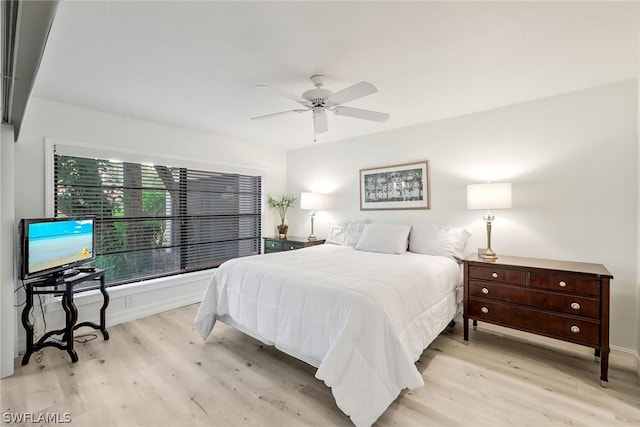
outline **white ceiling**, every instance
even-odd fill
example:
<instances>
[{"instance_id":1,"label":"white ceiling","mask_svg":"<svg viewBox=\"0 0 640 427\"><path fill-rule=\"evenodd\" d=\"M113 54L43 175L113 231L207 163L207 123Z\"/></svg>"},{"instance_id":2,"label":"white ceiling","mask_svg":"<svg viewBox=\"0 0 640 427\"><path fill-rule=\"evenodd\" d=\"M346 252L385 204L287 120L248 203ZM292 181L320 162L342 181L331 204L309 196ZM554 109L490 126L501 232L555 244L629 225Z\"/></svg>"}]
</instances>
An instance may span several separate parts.
<instances>
[{"instance_id":1,"label":"white ceiling","mask_svg":"<svg viewBox=\"0 0 640 427\"><path fill-rule=\"evenodd\" d=\"M350 106L390 113L391 118L383 124L329 114L329 132L318 136L318 143L364 135L479 111L637 77L639 61L639 2L288 2L68 1L60 3L34 89L34 95L142 119L244 140L275 144L288 149L314 144L311 113L295 114L251 122L251 117L300 107L292 100L252 87L263 83L297 95L313 87L308 78L315 73L328 76L325 88L337 91L363 80L374 84L379 92L351 102Z\"/></svg>"}]
</instances>

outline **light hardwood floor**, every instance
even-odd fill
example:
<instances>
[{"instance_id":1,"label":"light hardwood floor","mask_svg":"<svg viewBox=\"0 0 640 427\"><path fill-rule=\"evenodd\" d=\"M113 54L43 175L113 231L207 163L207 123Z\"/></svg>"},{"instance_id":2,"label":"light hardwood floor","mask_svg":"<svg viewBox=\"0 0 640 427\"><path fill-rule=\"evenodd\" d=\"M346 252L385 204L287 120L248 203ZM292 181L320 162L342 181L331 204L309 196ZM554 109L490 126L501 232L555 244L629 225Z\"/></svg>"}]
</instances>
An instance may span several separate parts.
<instances>
[{"instance_id":1,"label":"light hardwood floor","mask_svg":"<svg viewBox=\"0 0 640 427\"><path fill-rule=\"evenodd\" d=\"M110 328L111 340L100 339L76 346L80 361L72 365L66 353L52 348L45 349L40 363L33 359L24 368L17 359L15 375L0 381L2 413L69 413L74 426L350 426L350 421L336 406L329 388L314 377L315 369L220 323L216 325L211 336L204 343L192 326L198 306L192 305ZM526 426L572 425L591 426L640 425L640 385L632 359L614 351L611 359L609 389L599 386L599 366L593 362L591 349L481 324L477 331L471 331L469 345L462 344L462 328L459 323L440 335L424 353L416 365L424 378L426 387L415 390L405 390L374 425L381 426Z\"/></svg>"}]
</instances>

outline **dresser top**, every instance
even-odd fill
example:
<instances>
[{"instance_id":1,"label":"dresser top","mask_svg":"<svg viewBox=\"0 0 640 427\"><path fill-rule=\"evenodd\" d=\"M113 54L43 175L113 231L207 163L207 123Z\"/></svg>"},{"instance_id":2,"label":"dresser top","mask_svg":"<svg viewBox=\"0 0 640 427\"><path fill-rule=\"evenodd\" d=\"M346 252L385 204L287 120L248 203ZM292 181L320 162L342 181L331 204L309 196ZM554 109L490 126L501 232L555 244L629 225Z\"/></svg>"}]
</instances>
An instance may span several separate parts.
<instances>
[{"instance_id":1,"label":"dresser top","mask_svg":"<svg viewBox=\"0 0 640 427\"><path fill-rule=\"evenodd\" d=\"M589 274L605 277L614 278L604 265L600 264L545 259L499 255L496 261L485 260L481 258L476 254L471 254L464 259L464 261L472 264L483 265L494 265L511 266L542 269Z\"/></svg>"}]
</instances>

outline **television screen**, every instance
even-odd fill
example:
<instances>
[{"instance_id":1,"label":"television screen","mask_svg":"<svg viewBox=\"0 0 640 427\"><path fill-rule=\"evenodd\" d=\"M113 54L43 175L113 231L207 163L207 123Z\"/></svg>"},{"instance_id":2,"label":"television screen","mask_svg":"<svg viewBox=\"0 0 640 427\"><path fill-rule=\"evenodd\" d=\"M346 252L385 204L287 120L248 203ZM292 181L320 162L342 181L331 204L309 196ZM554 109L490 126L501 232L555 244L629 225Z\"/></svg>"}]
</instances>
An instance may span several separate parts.
<instances>
[{"instance_id":1,"label":"television screen","mask_svg":"<svg viewBox=\"0 0 640 427\"><path fill-rule=\"evenodd\" d=\"M95 259L94 248L94 218L90 217L77 218L23 219L20 224L22 246L21 261L22 266L21 271L23 280L40 276L61 273L65 270Z\"/></svg>"}]
</instances>

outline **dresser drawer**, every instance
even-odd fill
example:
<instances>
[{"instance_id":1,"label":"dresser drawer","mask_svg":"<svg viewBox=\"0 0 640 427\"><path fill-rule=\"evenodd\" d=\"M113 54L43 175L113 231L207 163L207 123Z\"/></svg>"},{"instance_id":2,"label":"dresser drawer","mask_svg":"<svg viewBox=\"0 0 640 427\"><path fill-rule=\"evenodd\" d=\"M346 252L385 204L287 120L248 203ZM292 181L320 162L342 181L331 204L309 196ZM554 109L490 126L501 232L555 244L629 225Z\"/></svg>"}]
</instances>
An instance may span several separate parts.
<instances>
[{"instance_id":1,"label":"dresser drawer","mask_svg":"<svg viewBox=\"0 0 640 427\"><path fill-rule=\"evenodd\" d=\"M600 296L601 292L600 287L600 281L595 278L570 275L549 275L534 273L530 273L530 286L536 288L546 289L563 292L577 293L587 295Z\"/></svg>"},{"instance_id":2,"label":"dresser drawer","mask_svg":"<svg viewBox=\"0 0 640 427\"><path fill-rule=\"evenodd\" d=\"M567 294L536 290L522 287L516 287L505 285L469 280L469 296L526 305L530 307L535 307L551 311L599 319L600 313L600 303L599 299Z\"/></svg>"},{"instance_id":3,"label":"dresser drawer","mask_svg":"<svg viewBox=\"0 0 640 427\"><path fill-rule=\"evenodd\" d=\"M305 246L305 244L300 242L283 242L282 246L283 250L294 250L298 249L306 247Z\"/></svg>"},{"instance_id":4,"label":"dresser drawer","mask_svg":"<svg viewBox=\"0 0 640 427\"><path fill-rule=\"evenodd\" d=\"M473 266L469 266L469 277L473 279L479 279L492 281L520 285L525 285L526 281L526 272L519 270L514 270L489 266Z\"/></svg>"},{"instance_id":5,"label":"dresser drawer","mask_svg":"<svg viewBox=\"0 0 640 427\"><path fill-rule=\"evenodd\" d=\"M565 340L581 344L596 346L600 345L600 325L599 321L536 310L527 307L492 301L469 298L469 316L480 321L485 321Z\"/></svg>"},{"instance_id":6,"label":"dresser drawer","mask_svg":"<svg viewBox=\"0 0 640 427\"><path fill-rule=\"evenodd\" d=\"M279 241L267 240L265 240L265 251L282 251L283 249L283 243Z\"/></svg>"}]
</instances>

